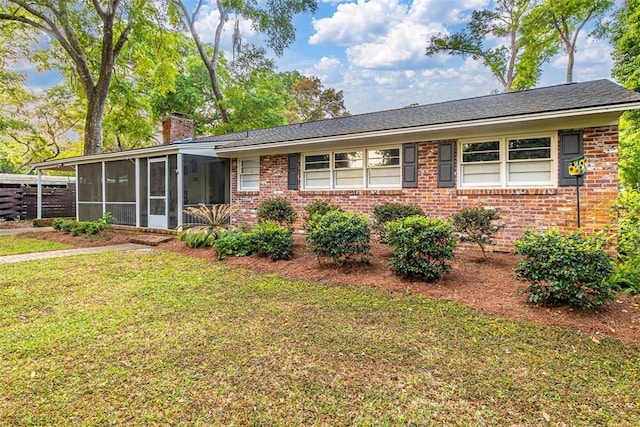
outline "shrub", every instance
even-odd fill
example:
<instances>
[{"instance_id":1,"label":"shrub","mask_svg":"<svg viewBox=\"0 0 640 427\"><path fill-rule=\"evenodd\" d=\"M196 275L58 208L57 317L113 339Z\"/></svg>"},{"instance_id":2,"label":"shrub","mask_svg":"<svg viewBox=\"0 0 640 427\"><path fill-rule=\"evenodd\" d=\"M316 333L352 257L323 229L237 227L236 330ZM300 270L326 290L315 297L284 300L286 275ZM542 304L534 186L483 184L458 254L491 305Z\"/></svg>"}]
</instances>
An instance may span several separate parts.
<instances>
[{"instance_id":1,"label":"shrub","mask_svg":"<svg viewBox=\"0 0 640 427\"><path fill-rule=\"evenodd\" d=\"M185 233L180 236L181 240L185 241L187 247L192 248L201 248L205 247L212 246L215 240L214 236L205 231L198 232Z\"/></svg>"},{"instance_id":2,"label":"shrub","mask_svg":"<svg viewBox=\"0 0 640 427\"><path fill-rule=\"evenodd\" d=\"M272 221L267 221L257 225L250 235L251 248L253 252L261 256L268 256L272 261L292 259L293 254L293 239L291 231L287 228L281 227L276 223Z\"/></svg>"},{"instance_id":3,"label":"shrub","mask_svg":"<svg viewBox=\"0 0 640 427\"><path fill-rule=\"evenodd\" d=\"M307 225L313 216L318 215L323 215L331 211L337 210L338 211L343 211L339 206L331 204L325 200L316 200L304 207L305 213L304 219L305 225L305 230L307 227Z\"/></svg>"},{"instance_id":4,"label":"shrub","mask_svg":"<svg viewBox=\"0 0 640 427\"><path fill-rule=\"evenodd\" d=\"M264 201L260 204L257 210L258 222L273 221L282 226L291 227L293 223L297 220L298 215L286 198L282 197L274 197L276 198L271 198Z\"/></svg>"},{"instance_id":5,"label":"shrub","mask_svg":"<svg viewBox=\"0 0 640 427\"><path fill-rule=\"evenodd\" d=\"M308 234L306 239L309 249L320 261L320 257L330 257L334 263L341 265L355 261L367 262L370 252L370 231L368 220L365 216L354 213L332 210L323 215L316 215L310 219L307 225Z\"/></svg>"},{"instance_id":6,"label":"shrub","mask_svg":"<svg viewBox=\"0 0 640 427\"><path fill-rule=\"evenodd\" d=\"M539 234L532 230L526 230L521 239L515 241L515 253L526 257L519 262L515 271L517 280L529 281L530 285L524 292L530 293L529 302L549 306L563 305L567 304L571 307L581 309L589 309L606 304L614 298L615 294L608 279L613 272L612 257L603 250L604 239L595 236L585 237L576 232L561 235L557 229L553 228Z\"/></svg>"},{"instance_id":7,"label":"shrub","mask_svg":"<svg viewBox=\"0 0 640 427\"><path fill-rule=\"evenodd\" d=\"M457 245L452 226L442 219L431 219L419 214L387 223L385 232L388 243L391 248L392 256L390 260L390 267L395 274L409 278L419 278L429 281L437 280L445 274L450 268L446 261L453 258L453 251Z\"/></svg>"},{"instance_id":8,"label":"shrub","mask_svg":"<svg viewBox=\"0 0 640 427\"><path fill-rule=\"evenodd\" d=\"M616 201L615 208L618 215L618 261L615 274L610 279L618 288L635 295L640 293L640 192L628 189L621 193Z\"/></svg>"},{"instance_id":9,"label":"shrub","mask_svg":"<svg viewBox=\"0 0 640 427\"><path fill-rule=\"evenodd\" d=\"M487 209L480 207L475 208L466 208L451 216L454 230L458 233L458 238L463 242L469 242L477 244L481 249L483 257L486 259L486 246L494 244L493 239L494 234L504 227L504 225L494 225L493 222L501 219L498 211L494 209Z\"/></svg>"},{"instance_id":10,"label":"shrub","mask_svg":"<svg viewBox=\"0 0 640 427\"><path fill-rule=\"evenodd\" d=\"M424 216L425 214L423 210L417 205L410 205L398 203L387 203L373 207L373 211L374 223L373 228L379 237L381 242L386 242L385 231L385 227L388 222L394 221L416 215Z\"/></svg>"},{"instance_id":11,"label":"shrub","mask_svg":"<svg viewBox=\"0 0 640 427\"><path fill-rule=\"evenodd\" d=\"M98 234L111 226L105 223L101 218L96 221L81 221L60 219L53 221L52 226L56 231L70 232L73 236L77 236L81 234L86 234L93 235Z\"/></svg>"},{"instance_id":12,"label":"shrub","mask_svg":"<svg viewBox=\"0 0 640 427\"><path fill-rule=\"evenodd\" d=\"M200 222L182 224L178 236L181 240L185 239L186 235L194 233L199 234L203 232L215 240L223 233L234 228L229 224L229 220L234 210L232 206L228 204L216 204L209 206L200 203L198 207L188 207L182 211Z\"/></svg>"},{"instance_id":13,"label":"shrub","mask_svg":"<svg viewBox=\"0 0 640 427\"><path fill-rule=\"evenodd\" d=\"M251 248L250 234L240 231L229 231L219 236L212 244L216 252L218 259L221 260L230 255L241 256L247 256L252 253Z\"/></svg>"}]
</instances>

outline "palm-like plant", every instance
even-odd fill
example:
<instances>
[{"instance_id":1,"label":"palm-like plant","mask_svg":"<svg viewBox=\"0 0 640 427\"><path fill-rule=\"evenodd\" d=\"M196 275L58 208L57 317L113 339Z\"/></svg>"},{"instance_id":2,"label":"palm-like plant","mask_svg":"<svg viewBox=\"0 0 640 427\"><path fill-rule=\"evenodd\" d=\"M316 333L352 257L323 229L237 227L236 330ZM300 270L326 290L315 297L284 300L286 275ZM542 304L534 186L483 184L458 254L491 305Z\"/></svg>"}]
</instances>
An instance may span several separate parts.
<instances>
[{"instance_id":1,"label":"palm-like plant","mask_svg":"<svg viewBox=\"0 0 640 427\"><path fill-rule=\"evenodd\" d=\"M182 239L186 234L197 233L206 233L216 239L222 233L235 228L228 221L235 210L234 206L227 204L216 204L209 206L201 203L196 207L188 207L182 211L194 218L197 222L182 224L179 228L179 237Z\"/></svg>"}]
</instances>

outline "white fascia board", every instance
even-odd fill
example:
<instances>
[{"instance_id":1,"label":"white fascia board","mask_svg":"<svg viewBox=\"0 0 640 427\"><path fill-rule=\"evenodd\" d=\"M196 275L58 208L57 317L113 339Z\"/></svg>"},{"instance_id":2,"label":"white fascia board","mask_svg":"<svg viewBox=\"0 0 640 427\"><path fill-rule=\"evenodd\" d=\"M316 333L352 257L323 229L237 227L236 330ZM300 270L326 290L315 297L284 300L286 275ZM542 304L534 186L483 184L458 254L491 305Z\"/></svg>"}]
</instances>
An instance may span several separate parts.
<instances>
[{"instance_id":1,"label":"white fascia board","mask_svg":"<svg viewBox=\"0 0 640 427\"><path fill-rule=\"evenodd\" d=\"M55 160L33 164L34 169L54 169L63 166L71 166L81 164L92 163L100 161L106 161L166 155L181 153L203 155L205 156L216 157L215 149L216 143L206 142L208 143L188 143L164 145L132 150L75 157Z\"/></svg>"},{"instance_id":2,"label":"white fascia board","mask_svg":"<svg viewBox=\"0 0 640 427\"><path fill-rule=\"evenodd\" d=\"M595 107L578 110L572 110L537 113L519 116L505 117L432 125L392 129L379 131L356 133L352 134L301 140L295 140L235 147L218 147L217 152L222 156L232 157L250 151L267 150L305 146L315 144L348 142L366 138L400 137L410 139L413 135L427 136L432 133L452 131L463 129L476 128L513 124L525 124L529 122L561 119L566 118L577 118L592 115L611 115L611 113L621 113L625 111L640 108L640 102L602 107Z\"/></svg>"}]
</instances>

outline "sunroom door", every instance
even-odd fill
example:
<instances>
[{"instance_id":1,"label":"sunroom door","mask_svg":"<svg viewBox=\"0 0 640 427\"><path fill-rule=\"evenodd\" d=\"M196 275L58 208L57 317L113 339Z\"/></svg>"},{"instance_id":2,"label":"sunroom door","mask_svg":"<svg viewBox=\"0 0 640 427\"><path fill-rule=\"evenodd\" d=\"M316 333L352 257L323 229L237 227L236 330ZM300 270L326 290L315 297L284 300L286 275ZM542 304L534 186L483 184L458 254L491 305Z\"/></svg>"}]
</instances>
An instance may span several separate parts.
<instances>
[{"instance_id":1,"label":"sunroom door","mask_svg":"<svg viewBox=\"0 0 640 427\"><path fill-rule=\"evenodd\" d=\"M168 181L168 177L167 158L149 159L148 176L148 228L164 229L168 229L168 199L167 195Z\"/></svg>"}]
</instances>

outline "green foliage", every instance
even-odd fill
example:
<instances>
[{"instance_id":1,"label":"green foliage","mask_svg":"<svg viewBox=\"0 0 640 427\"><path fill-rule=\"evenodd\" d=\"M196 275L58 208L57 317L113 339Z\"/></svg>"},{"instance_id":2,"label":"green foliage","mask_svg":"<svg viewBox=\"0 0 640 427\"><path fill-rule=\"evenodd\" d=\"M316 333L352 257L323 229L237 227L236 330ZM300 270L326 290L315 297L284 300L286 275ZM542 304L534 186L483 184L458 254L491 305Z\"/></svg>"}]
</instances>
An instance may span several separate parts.
<instances>
[{"instance_id":1,"label":"green foliage","mask_svg":"<svg viewBox=\"0 0 640 427\"><path fill-rule=\"evenodd\" d=\"M316 200L309 204L305 206L304 210L305 210L304 220L305 224L305 230L307 227L307 225L311 218L317 215L323 215L333 210L342 211L340 207L332 204L325 200L319 199L321 200Z\"/></svg>"},{"instance_id":2,"label":"green foliage","mask_svg":"<svg viewBox=\"0 0 640 427\"><path fill-rule=\"evenodd\" d=\"M272 221L265 221L256 226L250 234L251 247L253 252L261 256L268 256L272 261L283 260L288 260L292 258L293 254L293 237L290 229L283 227Z\"/></svg>"},{"instance_id":3,"label":"green foliage","mask_svg":"<svg viewBox=\"0 0 640 427\"><path fill-rule=\"evenodd\" d=\"M409 278L419 278L428 281L433 281L442 277L451 267L445 262L453 258L453 251L456 246L456 240L451 225L441 219L431 219L421 215L416 215L388 222L386 226L386 236L391 249L392 256L390 260L390 266L395 274Z\"/></svg>"},{"instance_id":4,"label":"green foliage","mask_svg":"<svg viewBox=\"0 0 640 427\"><path fill-rule=\"evenodd\" d=\"M325 89L318 77L314 76L303 76L298 71L288 72L289 82L288 93L291 99L286 115L288 123L300 123L338 117L342 117L350 115L344 105L343 92L331 88Z\"/></svg>"},{"instance_id":5,"label":"green foliage","mask_svg":"<svg viewBox=\"0 0 640 427\"><path fill-rule=\"evenodd\" d=\"M618 216L618 263L616 266L616 272L610 280L620 288L630 293L635 294L640 293L640 192L629 189L620 194L616 202L615 206Z\"/></svg>"},{"instance_id":6,"label":"green foliage","mask_svg":"<svg viewBox=\"0 0 640 427\"><path fill-rule=\"evenodd\" d=\"M208 247L212 246L215 240L215 236L212 235L205 231L199 231L201 232L181 233L179 234L179 238L185 241L187 247L192 248L199 248Z\"/></svg>"},{"instance_id":7,"label":"green foliage","mask_svg":"<svg viewBox=\"0 0 640 427\"><path fill-rule=\"evenodd\" d=\"M53 221L52 226L54 230L68 232L75 236L82 234L94 235L100 233L110 227L100 219L96 221L80 221L64 219L57 219Z\"/></svg>"},{"instance_id":8,"label":"green foliage","mask_svg":"<svg viewBox=\"0 0 640 427\"><path fill-rule=\"evenodd\" d=\"M274 197L276 198L271 198L264 201L258 206L257 212L258 222L273 221L281 225L291 226L297 219L298 215L286 198L282 197Z\"/></svg>"},{"instance_id":9,"label":"green foliage","mask_svg":"<svg viewBox=\"0 0 640 427\"><path fill-rule=\"evenodd\" d=\"M323 215L314 215L307 224L308 235L306 240L309 249L320 261L320 257L330 257L334 263L339 265L355 262L367 262L370 254L370 229L367 217L355 213L332 210Z\"/></svg>"},{"instance_id":10,"label":"green foliage","mask_svg":"<svg viewBox=\"0 0 640 427\"><path fill-rule=\"evenodd\" d=\"M529 302L546 306L567 305L573 308L588 310L608 303L616 296L608 278L613 274L612 257L602 249L604 240L596 236L584 237L577 232L561 235L557 229L552 228L540 234L529 228L519 240L515 240L515 253L524 256L515 270L517 280L527 281L530 285L524 292L530 293Z\"/></svg>"},{"instance_id":11,"label":"green foliage","mask_svg":"<svg viewBox=\"0 0 640 427\"><path fill-rule=\"evenodd\" d=\"M496 0L493 10L475 10L463 31L449 35L438 34L432 37L426 51L428 56L441 52L482 61L503 86L504 91L522 90L535 86L540 77L541 67L558 49L558 39L540 31L540 24L528 25L526 18L533 8L534 2L526 0ZM510 38L513 42L507 45L494 43L495 38Z\"/></svg>"},{"instance_id":12,"label":"green foliage","mask_svg":"<svg viewBox=\"0 0 640 427\"><path fill-rule=\"evenodd\" d=\"M228 204L216 204L209 206L201 203L198 207L188 207L182 211L195 218L198 222L183 224L179 230L178 237L183 241L186 235L191 234L196 234L205 233L215 239L228 230L235 228L228 223L234 210L232 206Z\"/></svg>"},{"instance_id":13,"label":"green foliage","mask_svg":"<svg viewBox=\"0 0 640 427\"><path fill-rule=\"evenodd\" d=\"M380 238L382 242L386 242L385 235L385 228L387 223L412 216L419 215L425 215L423 209L416 205L410 205L399 203L385 203L385 204L374 206L373 211L374 223L373 228Z\"/></svg>"},{"instance_id":14,"label":"green foliage","mask_svg":"<svg viewBox=\"0 0 640 427\"><path fill-rule=\"evenodd\" d=\"M493 239L494 234L504 227L504 225L494 225L492 221L497 221L501 219L498 211L494 209L487 209L480 207L475 208L466 208L451 216L454 230L459 234L459 239L463 242L469 242L477 244L482 249L483 258L486 258L486 246L494 244Z\"/></svg>"},{"instance_id":15,"label":"green foliage","mask_svg":"<svg viewBox=\"0 0 640 427\"><path fill-rule=\"evenodd\" d=\"M221 260L230 255L239 256L247 256L252 253L251 242L251 235L242 231L230 231L223 234L216 239L215 240L212 245L216 252L218 259Z\"/></svg>"}]
</instances>

